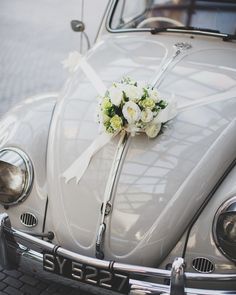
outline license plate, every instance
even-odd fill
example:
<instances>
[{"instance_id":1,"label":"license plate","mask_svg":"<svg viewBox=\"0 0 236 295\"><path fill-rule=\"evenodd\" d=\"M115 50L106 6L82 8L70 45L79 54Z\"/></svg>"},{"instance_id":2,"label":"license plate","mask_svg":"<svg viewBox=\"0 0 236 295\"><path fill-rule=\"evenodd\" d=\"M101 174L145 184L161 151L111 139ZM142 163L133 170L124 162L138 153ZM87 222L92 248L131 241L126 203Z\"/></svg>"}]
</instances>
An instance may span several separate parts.
<instances>
[{"instance_id":1,"label":"license plate","mask_svg":"<svg viewBox=\"0 0 236 295\"><path fill-rule=\"evenodd\" d=\"M45 271L51 272L80 282L118 292L125 294L128 294L129 290L129 277L125 274L120 273L107 270L95 267L88 264L80 263L74 261L64 257L48 253L44 253L43 258L43 267Z\"/></svg>"}]
</instances>

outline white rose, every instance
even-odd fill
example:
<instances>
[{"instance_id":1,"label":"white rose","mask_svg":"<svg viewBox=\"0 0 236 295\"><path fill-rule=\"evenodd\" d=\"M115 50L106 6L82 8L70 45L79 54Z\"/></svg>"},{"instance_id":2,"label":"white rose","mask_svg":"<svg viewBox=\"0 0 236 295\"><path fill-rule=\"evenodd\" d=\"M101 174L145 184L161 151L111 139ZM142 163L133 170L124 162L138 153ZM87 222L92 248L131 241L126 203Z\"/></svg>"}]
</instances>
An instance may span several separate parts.
<instances>
[{"instance_id":1,"label":"white rose","mask_svg":"<svg viewBox=\"0 0 236 295\"><path fill-rule=\"evenodd\" d=\"M130 125L136 122L140 119L141 115L141 111L138 105L132 101L127 101L123 107L122 112L124 116Z\"/></svg>"},{"instance_id":2,"label":"white rose","mask_svg":"<svg viewBox=\"0 0 236 295\"><path fill-rule=\"evenodd\" d=\"M144 94L143 89L144 88L132 85L127 85L124 87L124 91L126 95L130 100L135 101L141 99L141 98L143 95Z\"/></svg>"},{"instance_id":3,"label":"white rose","mask_svg":"<svg viewBox=\"0 0 236 295\"><path fill-rule=\"evenodd\" d=\"M155 89L147 91L149 92L149 97L151 98L156 102L160 101L160 97L158 91Z\"/></svg>"},{"instance_id":4,"label":"white rose","mask_svg":"<svg viewBox=\"0 0 236 295\"><path fill-rule=\"evenodd\" d=\"M159 133L161 128L161 124L151 123L145 128L145 131L148 137L153 138L155 138L158 134Z\"/></svg>"},{"instance_id":5,"label":"white rose","mask_svg":"<svg viewBox=\"0 0 236 295\"><path fill-rule=\"evenodd\" d=\"M108 90L109 92L109 97L112 103L113 104L117 106L119 106L123 98L123 94L122 89L121 89L118 87L113 86Z\"/></svg>"},{"instance_id":6,"label":"white rose","mask_svg":"<svg viewBox=\"0 0 236 295\"><path fill-rule=\"evenodd\" d=\"M149 109L144 109L141 114L141 118L142 122L147 123L149 123L153 118L153 112Z\"/></svg>"}]
</instances>

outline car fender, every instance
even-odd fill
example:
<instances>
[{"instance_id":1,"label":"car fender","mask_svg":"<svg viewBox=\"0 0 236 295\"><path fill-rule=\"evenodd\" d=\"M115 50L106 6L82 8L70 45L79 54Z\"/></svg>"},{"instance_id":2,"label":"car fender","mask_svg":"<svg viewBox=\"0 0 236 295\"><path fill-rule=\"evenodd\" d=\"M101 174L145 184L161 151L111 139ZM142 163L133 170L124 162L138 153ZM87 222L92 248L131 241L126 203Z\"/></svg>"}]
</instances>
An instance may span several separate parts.
<instances>
[{"instance_id":1,"label":"car fender","mask_svg":"<svg viewBox=\"0 0 236 295\"><path fill-rule=\"evenodd\" d=\"M25 152L32 162L34 170L34 179L32 189L29 196L20 204L8 207L1 206L1 211L7 211L11 219L12 225L17 228L25 230L26 228L20 221L20 217L22 213L31 213L36 217L37 221L36 228L27 228L27 230L30 230L40 232L43 230L43 223L47 198L46 175L46 156L49 128L58 93L47 93L41 95L33 96L21 102L11 109L0 121L0 148L8 148L10 147L17 148Z\"/></svg>"}]
</instances>

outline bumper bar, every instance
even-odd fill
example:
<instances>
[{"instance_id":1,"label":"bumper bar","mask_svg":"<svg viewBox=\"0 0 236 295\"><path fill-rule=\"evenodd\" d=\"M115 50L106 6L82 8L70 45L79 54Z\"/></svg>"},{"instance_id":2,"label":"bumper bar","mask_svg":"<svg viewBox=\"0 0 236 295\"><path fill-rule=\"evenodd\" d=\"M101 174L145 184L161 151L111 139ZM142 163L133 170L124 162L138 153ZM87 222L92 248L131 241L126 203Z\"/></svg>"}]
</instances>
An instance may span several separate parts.
<instances>
[{"instance_id":1,"label":"bumper bar","mask_svg":"<svg viewBox=\"0 0 236 295\"><path fill-rule=\"evenodd\" d=\"M211 290L186 288L185 285L186 281L228 282L230 287L232 282L236 283L236 274L201 274L184 272L184 266L185 266L183 258L176 258L172 265L171 271L167 270L132 265L110 261L101 260L94 258L84 256L65 249L61 247L39 239L30 235L14 229L11 226L10 219L6 213L2 213L0 216L0 263L4 268L11 269L17 268L20 265L20 257L27 256L37 261L42 269L43 261L43 252L47 251L67 258L79 263L88 264L96 268L100 268L111 271L125 273L135 278L136 274L139 278L143 276L143 280L129 279L130 294L154 294L159 295L163 294L178 295L218 295L227 294L236 295L236 291L232 290ZM170 285L151 283L144 280L147 279L156 278L169 280Z\"/></svg>"}]
</instances>

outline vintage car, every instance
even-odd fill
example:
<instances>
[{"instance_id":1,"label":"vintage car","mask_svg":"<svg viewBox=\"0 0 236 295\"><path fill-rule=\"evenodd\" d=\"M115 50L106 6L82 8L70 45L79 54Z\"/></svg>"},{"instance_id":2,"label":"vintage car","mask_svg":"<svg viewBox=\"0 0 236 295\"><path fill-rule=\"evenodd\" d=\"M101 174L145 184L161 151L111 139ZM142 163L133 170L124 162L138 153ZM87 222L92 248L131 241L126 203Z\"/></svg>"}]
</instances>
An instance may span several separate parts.
<instances>
[{"instance_id":1,"label":"vintage car","mask_svg":"<svg viewBox=\"0 0 236 295\"><path fill-rule=\"evenodd\" d=\"M113 0L109 2L95 45L83 57L74 53L65 64L70 70L70 75L59 95L40 95L25 101L7 113L0 123L0 186L1 220L0 261L2 266L8 269L21 267L33 271L36 275L43 276L73 285L91 286L91 292L102 294L116 292L127 294L236 294L236 64L236 2L232 0Z\"/></svg>"}]
</instances>

